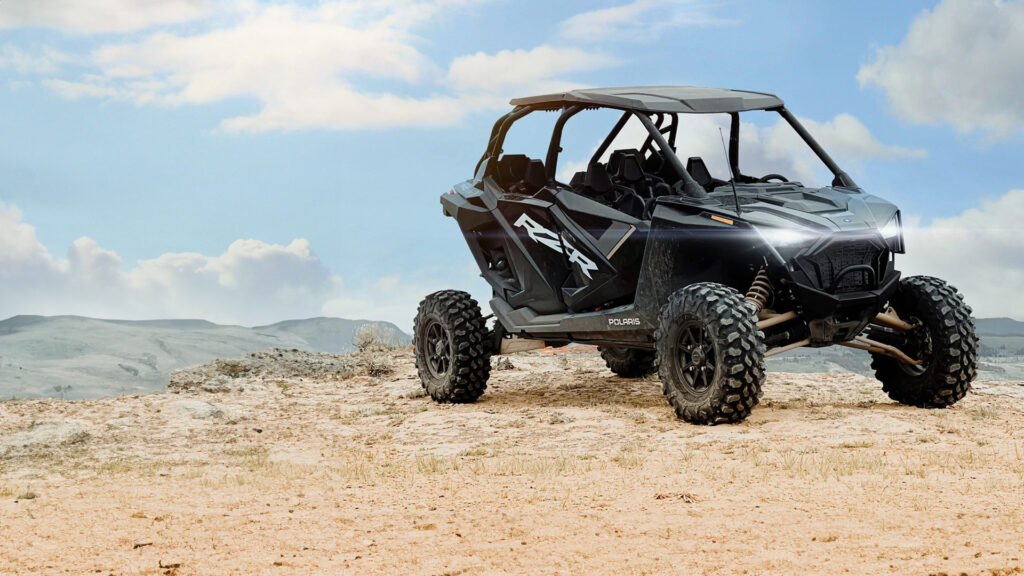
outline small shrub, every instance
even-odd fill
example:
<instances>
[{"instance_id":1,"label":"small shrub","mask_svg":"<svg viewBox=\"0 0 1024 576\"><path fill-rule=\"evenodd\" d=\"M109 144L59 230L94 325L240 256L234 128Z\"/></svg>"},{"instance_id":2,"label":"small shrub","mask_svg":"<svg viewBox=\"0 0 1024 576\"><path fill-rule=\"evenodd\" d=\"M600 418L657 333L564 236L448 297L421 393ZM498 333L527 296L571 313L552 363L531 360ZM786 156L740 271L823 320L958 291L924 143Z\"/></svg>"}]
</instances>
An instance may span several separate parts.
<instances>
[{"instance_id":1,"label":"small shrub","mask_svg":"<svg viewBox=\"0 0 1024 576\"><path fill-rule=\"evenodd\" d=\"M395 370L395 361L393 354L397 347L393 329L376 324L364 324L357 329L353 344L358 349L356 354L363 372L367 375L373 377L380 377L392 374Z\"/></svg>"},{"instance_id":2,"label":"small shrub","mask_svg":"<svg viewBox=\"0 0 1024 576\"><path fill-rule=\"evenodd\" d=\"M380 377L389 375L395 371L395 362L393 357L388 352L369 352L362 355L361 363L367 375L373 377Z\"/></svg>"},{"instance_id":3,"label":"small shrub","mask_svg":"<svg viewBox=\"0 0 1024 576\"><path fill-rule=\"evenodd\" d=\"M364 324L357 329L353 340L353 344L360 353L376 350L391 350L397 347L393 329L377 324Z\"/></svg>"},{"instance_id":4,"label":"small shrub","mask_svg":"<svg viewBox=\"0 0 1024 576\"><path fill-rule=\"evenodd\" d=\"M425 389L418 387L404 394L404 397L408 399L418 399L426 397L428 395Z\"/></svg>"},{"instance_id":5,"label":"small shrub","mask_svg":"<svg viewBox=\"0 0 1024 576\"><path fill-rule=\"evenodd\" d=\"M549 416L548 420L547 420L549 424L561 424L573 422L574 418L560 412L554 412Z\"/></svg>"}]
</instances>

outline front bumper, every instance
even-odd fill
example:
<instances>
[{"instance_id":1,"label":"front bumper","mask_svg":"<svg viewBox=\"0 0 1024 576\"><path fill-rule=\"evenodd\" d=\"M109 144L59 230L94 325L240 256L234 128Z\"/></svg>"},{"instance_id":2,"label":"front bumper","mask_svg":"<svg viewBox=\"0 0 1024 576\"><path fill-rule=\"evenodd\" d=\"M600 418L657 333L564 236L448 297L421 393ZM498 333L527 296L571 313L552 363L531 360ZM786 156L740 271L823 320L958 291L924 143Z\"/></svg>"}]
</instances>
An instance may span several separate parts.
<instances>
[{"instance_id":1,"label":"front bumper","mask_svg":"<svg viewBox=\"0 0 1024 576\"><path fill-rule=\"evenodd\" d=\"M834 294L821 289L806 278L800 279L801 274L795 274L791 285L802 316L809 318L824 318L838 315L851 317L855 316L864 318L873 316L882 311L897 288L901 275L889 262L881 281L875 288L859 291Z\"/></svg>"}]
</instances>

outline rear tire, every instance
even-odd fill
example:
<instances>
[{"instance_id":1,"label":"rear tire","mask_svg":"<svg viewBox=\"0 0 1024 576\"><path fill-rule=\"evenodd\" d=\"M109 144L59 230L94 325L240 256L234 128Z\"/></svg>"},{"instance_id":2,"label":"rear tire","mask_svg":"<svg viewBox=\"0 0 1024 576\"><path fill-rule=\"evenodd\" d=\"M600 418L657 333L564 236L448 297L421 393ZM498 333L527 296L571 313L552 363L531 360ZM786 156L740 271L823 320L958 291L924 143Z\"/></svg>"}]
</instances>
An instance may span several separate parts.
<instances>
[{"instance_id":1,"label":"rear tire","mask_svg":"<svg viewBox=\"0 0 1024 576\"><path fill-rule=\"evenodd\" d=\"M967 394L976 375L978 341L970 309L956 289L938 278L917 276L902 279L890 303L902 320L921 325L907 336L906 341L896 345L910 356L923 362L920 366L909 365L887 356L873 355L872 367L885 392L894 400L902 404L926 408L943 408L953 405Z\"/></svg>"},{"instance_id":2,"label":"rear tire","mask_svg":"<svg viewBox=\"0 0 1024 576\"><path fill-rule=\"evenodd\" d=\"M444 290L428 295L420 304L414 323L414 335L416 366L423 387L433 400L443 403L473 403L484 393L489 375L492 346L484 320L477 302L467 293L453 290Z\"/></svg>"},{"instance_id":3,"label":"rear tire","mask_svg":"<svg viewBox=\"0 0 1024 576\"><path fill-rule=\"evenodd\" d=\"M655 336L658 368L664 394L678 417L691 423L708 425L738 422L746 418L758 402L765 377L763 334L756 328L756 320L750 308L744 304L742 296L730 287L715 283L697 283L672 293L661 312Z\"/></svg>"},{"instance_id":4,"label":"rear tire","mask_svg":"<svg viewBox=\"0 0 1024 576\"><path fill-rule=\"evenodd\" d=\"M612 372L623 378L639 378L653 373L657 370L655 364L655 352L650 350L623 348L610 348L600 347L599 351L607 366Z\"/></svg>"}]
</instances>

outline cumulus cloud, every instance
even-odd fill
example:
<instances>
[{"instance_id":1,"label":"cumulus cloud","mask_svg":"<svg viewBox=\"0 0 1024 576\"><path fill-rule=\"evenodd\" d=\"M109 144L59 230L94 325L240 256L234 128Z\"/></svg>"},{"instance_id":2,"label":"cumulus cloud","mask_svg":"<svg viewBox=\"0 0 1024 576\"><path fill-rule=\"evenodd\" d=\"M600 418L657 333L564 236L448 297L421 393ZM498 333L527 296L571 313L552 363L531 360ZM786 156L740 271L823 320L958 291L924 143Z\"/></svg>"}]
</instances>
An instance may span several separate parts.
<instances>
[{"instance_id":1,"label":"cumulus cloud","mask_svg":"<svg viewBox=\"0 0 1024 576\"><path fill-rule=\"evenodd\" d=\"M668 30L685 26L701 26L726 24L728 20L714 17L692 2L676 0L636 0L626 4L584 12L573 16L563 21L560 25L561 36L572 41L602 43L613 41L626 41L647 42L655 40Z\"/></svg>"},{"instance_id":2,"label":"cumulus cloud","mask_svg":"<svg viewBox=\"0 0 1024 576\"><path fill-rule=\"evenodd\" d=\"M0 48L0 70L12 70L18 74L31 75L53 74L59 71L61 65L69 60L68 56L50 47L42 47L36 50L28 51L9 44Z\"/></svg>"},{"instance_id":3,"label":"cumulus cloud","mask_svg":"<svg viewBox=\"0 0 1024 576\"><path fill-rule=\"evenodd\" d=\"M19 314L59 315L65 314L124 319L199 318L227 324L262 325L284 320L324 315L388 321L410 331L417 304L424 295L443 288L487 288L478 281L478 270L471 268L388 277L349 287L320 260L306 239L297 239L287 245L273 244L251 239L236 240L221 254L212 256L199 253L167 253L126 267L121 257L85 236L73 242L62 259L54 256L38 239L35 228L24 222L18 208L0 203L0 319ZM488 297L483 290L478 297Z\"/></svg>"},{"instance_id":4,"label":"cumulus cloud","mask_svg":"<svg viewBox=\"0 0 1024 576\"><path fill-rule=\"evenodd\" d=\"M164 24L175 24L197 19L209 13L213 3L207 0L92 0L85 2L78 0L6 0L0 7L0 28L38 27L50 28L79 33L91 33L130 32Z\"/></svg>"},{"instance_id":5,"label":"cumulus cloud","mask_svg":"<svg viewBox=\"0 0 1024 576\"><path fill-rule=\"evenodd\" d=\"M1024 250L1024 229L1019 225L1024 219L1024 189L1012 190L996 200L984 203L981 207L969 209L956 217L937 219L926 225L912 221L905 230L908 255L897 258L897 266L907 275L921 274L941 277L960 289L978 317L998 317L1007 316L1024 320Z\"/></svg>"},{"instance_id":6,"label":"cumulus cloud","mask_svg":"<svg viewBox=\"0 0 1024 576\"><path fill-rule=\"evenodd\" d=\"M479 53L455 58L447 71L418 50L415 29L457 0L370 2L345 0L308 6L297 4L257 4L204 28L177 32L157 31L139 40L109 43L97 49L85 60L88 72L77 78L51 77L42 84L67 99L96 98L166 106L197 105L239 98L255 98L262 106L255 114L225 119L220 128L234 133L321 128L341 130L396 126L430 126L454 124L471 112L507 106L508 92L554 91L579 86L565 77L614 64L614 60L578 49L542 45L530 50L507 50L492 54ZM381 80L405 87L396 91L367 90L364 84Z\"/></svg>"},{"instance_id":7,"label":"cumulus cloud","mask_svg":"<svg viewBox=\"0 0 1024 576\"><path fill-rule=\"evenodd\" d=\"M478 53L457 58L453 61L447 75L448 83L466 99L476 101L489 98L498 100L491 107L506 106L509 92L517 92L522 96L563 91L583 87L561 77L565 75L604 68L619 64L618 59L602 54L588 52L577 48L542 45L529 50L504 50L494 54Z\"/></svg>"},{"instance_id":8,"label":"cumulus cloud","mask_svg":"<svg viewBox=\"0 0 1024 576\"><path fill-rule=\"evenodd\" d=\"M758 176L776 173L809 185L822 185L831 182L832 176L821 162L786 122L780 117L774 124L760 125L745 121L740 124L740 167L745 175ZM926 150L906 148L884 144L871 134L869 129L854 116L843 112L825 123L800 117L801 122L840 165L849 171L865 160L880 159L913 159L927 156ZM713 175L724 180L728 179L729 172L719 130L728 138L730 125L728 117L723 115L681 115L679 135L676 142L678 154L683 161L692 156L701 157ZM624 148L638 148L647 136L647 130L634 119L629 122L606 153L604 162L612 150ZM587 159L583 158L561 165L559 177L567 182L573 173L586 167Z\"/></svg>"},{"instance_id":9,"label":"cumulus cloud","mask_svg":"<svg viewBox=\"0 0 1024 576\"><path fill-rule=\"evenodd\" d=\"M893 109L900 117L915 123L954 125L961 133L981 129L997 137L1005 137L1024 129L1024 104L1019 95L1024 82L1024 2L995 0L944 0L932 10L924 12L913 21L905 38L898 45L879 48L873 62L860 68L858 78L862 86L876 86L884 90Z\"/></svg>"}]
</instances>

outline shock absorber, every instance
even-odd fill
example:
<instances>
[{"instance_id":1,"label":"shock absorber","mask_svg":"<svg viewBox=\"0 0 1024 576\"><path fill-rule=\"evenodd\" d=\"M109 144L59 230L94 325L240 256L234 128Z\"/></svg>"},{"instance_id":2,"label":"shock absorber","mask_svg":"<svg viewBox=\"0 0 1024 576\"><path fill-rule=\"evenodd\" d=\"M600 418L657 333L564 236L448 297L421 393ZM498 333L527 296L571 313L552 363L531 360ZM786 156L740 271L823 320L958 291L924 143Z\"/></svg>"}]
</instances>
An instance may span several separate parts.
<instances>
[{"instance_id":1,"label":"shock absorber","mask_svg":"<svg viewBox=\"0 0 1024 576\"><path fill-rule=\"evenodd\" d=\"M747 292L744 300L752 303L755 308L755 313L759 313L772 303L774 292L766 270L763 265L756 275L754 280L750 288Z\"/></svg>"}]
</instances>

